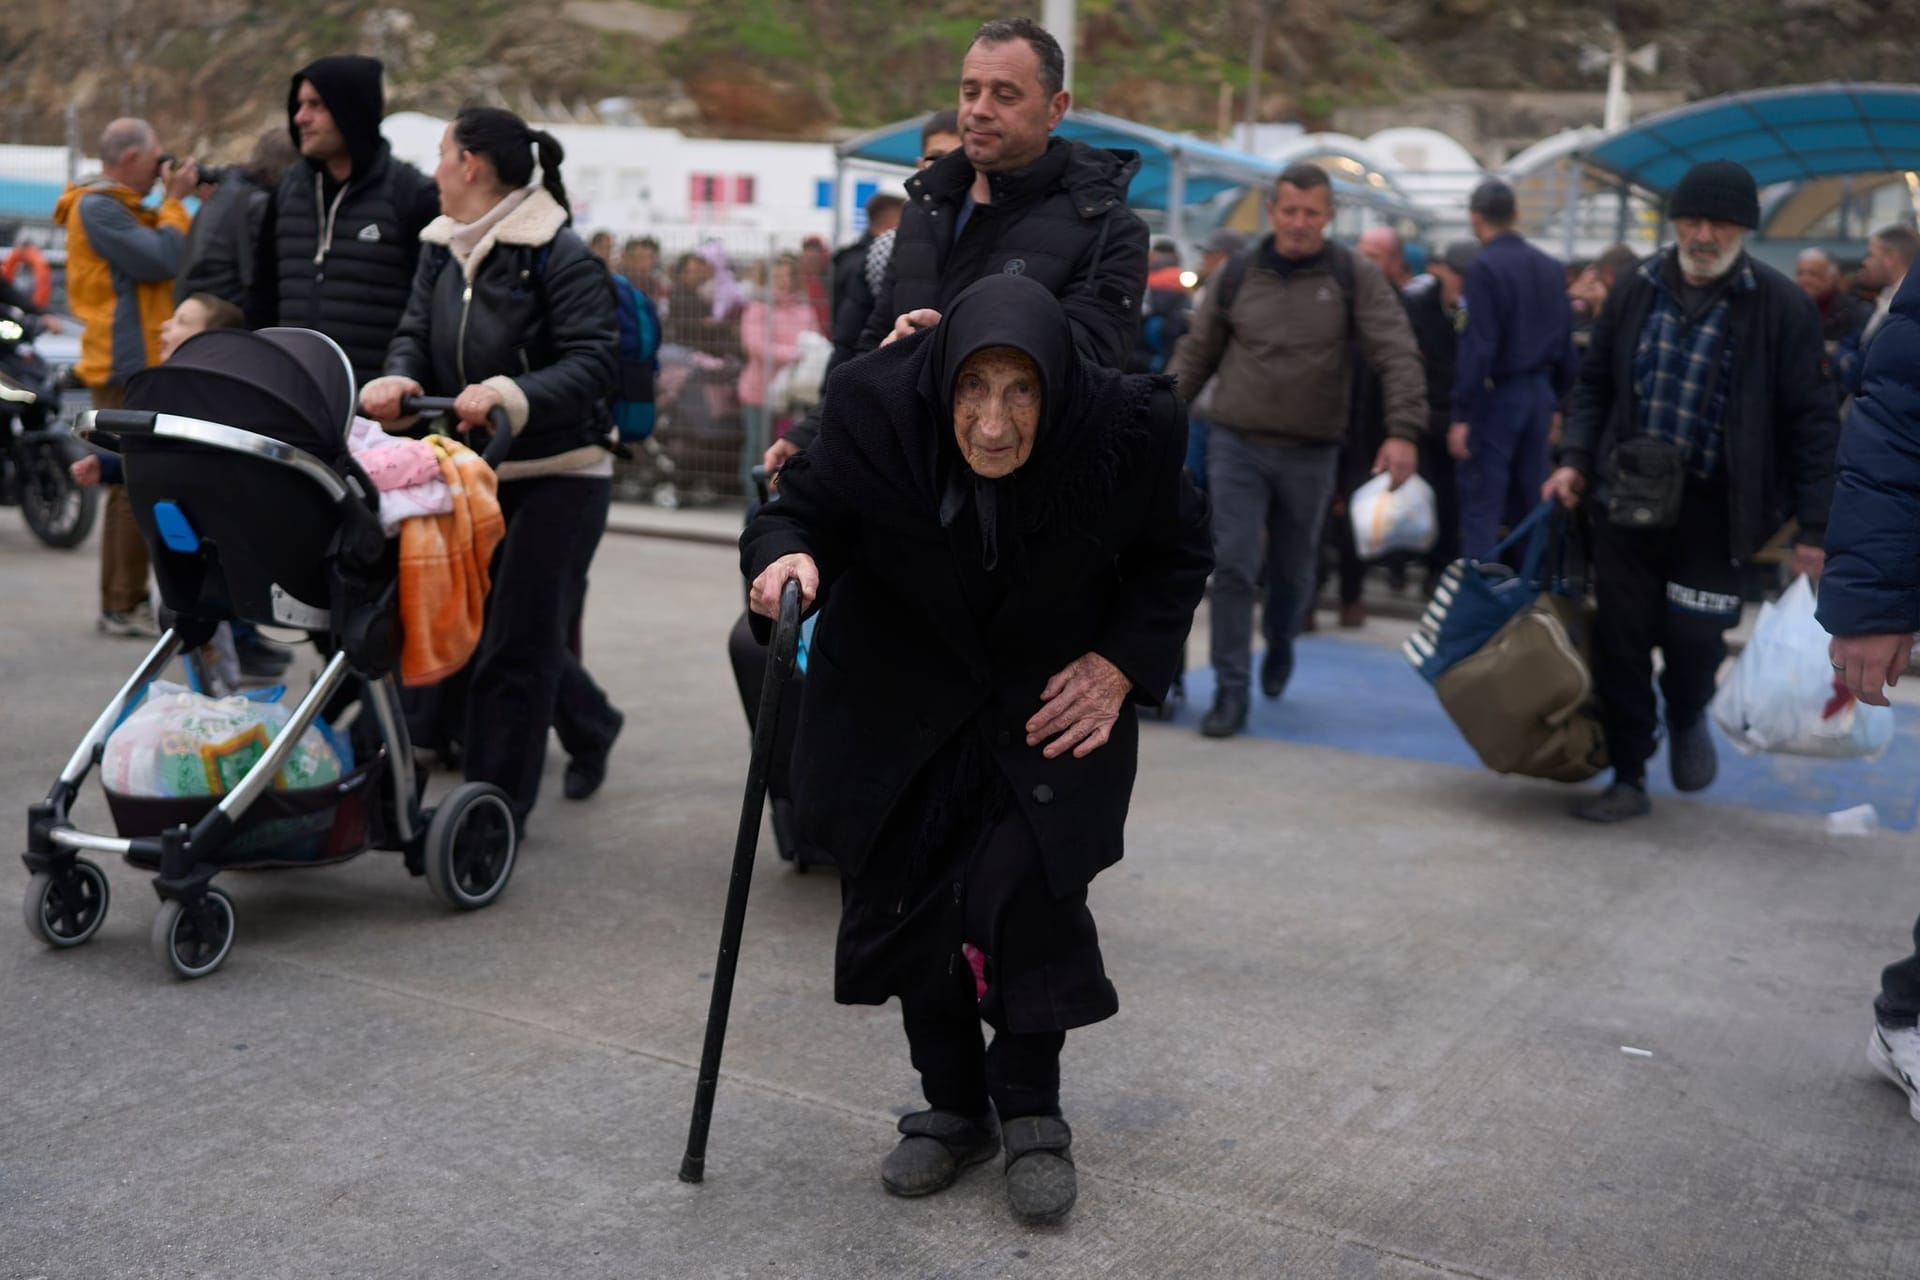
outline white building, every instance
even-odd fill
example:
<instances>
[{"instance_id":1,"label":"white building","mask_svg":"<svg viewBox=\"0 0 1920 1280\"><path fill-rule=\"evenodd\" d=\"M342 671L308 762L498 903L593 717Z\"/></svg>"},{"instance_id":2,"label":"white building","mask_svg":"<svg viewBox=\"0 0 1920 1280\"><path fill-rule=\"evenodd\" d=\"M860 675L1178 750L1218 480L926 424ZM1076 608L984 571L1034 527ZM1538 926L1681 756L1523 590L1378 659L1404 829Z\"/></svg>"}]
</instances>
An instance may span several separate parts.
<instances>
[{"instance_id":1,"label":"white building","mask_svg":"<svg viewBox=\"0 0 1920 1280\"><path fill-rule=\"evenodd\" d=\"M565 149L564 178L579 229L585 234L604 229L619 237L652 233L670 248L713 236L742 252L763 252L770 243L792 248L808 235L834 236L834 151L830 144L691 138L671 129L641 126L556 124L545 126ZM382 127L396 154L429 173L436 165L439 142L447 121L410 111L389 116ZM841 241L852 239L864 226L864 201L887 184L870 177L850 178L839 195Z\"/></svg>"}]
</instances>

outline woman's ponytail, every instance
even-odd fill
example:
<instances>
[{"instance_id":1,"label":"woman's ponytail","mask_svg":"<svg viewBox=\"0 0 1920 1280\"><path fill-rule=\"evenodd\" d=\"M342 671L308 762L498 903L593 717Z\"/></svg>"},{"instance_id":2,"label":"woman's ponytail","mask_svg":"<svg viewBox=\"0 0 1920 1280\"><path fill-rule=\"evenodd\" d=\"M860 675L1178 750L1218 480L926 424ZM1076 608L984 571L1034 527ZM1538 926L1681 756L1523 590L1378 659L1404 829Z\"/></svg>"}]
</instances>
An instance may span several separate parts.
<instances>
[{"instance_id":1,"label":"woman's ponytail","mask_svg":"<svg viewBox=\"0 0 1920 1280\"><path fill-rule=\"evenodd\" d=\"M571 207L565 189L561 173L561 166L565 153L560 143L550 132L543 130L532 130L531 135L544 187L557 203L571 215Z\"/></svg>"}]
</instances>

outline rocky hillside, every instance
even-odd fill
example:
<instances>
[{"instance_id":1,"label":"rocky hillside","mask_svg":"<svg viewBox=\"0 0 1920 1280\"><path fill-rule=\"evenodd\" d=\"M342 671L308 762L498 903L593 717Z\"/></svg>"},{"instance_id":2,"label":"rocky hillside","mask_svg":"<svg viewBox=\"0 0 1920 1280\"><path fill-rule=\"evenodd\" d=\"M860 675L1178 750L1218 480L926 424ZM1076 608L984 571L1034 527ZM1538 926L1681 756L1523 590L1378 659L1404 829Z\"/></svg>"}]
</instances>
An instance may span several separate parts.
<instances>
[{"instance_id":1,"label":"rocky hillside","mask_svg":"<svg viewBox=\"0 0 1920 1280\"><path fill-rule=\"evenodd\" d=\"M706 134L817 137L885 122L950 100L958 55L986 8L943 0L900 6L829 0L561 0L546 4L461 0L16 0L0 36L0 141L62 142L67 104L77 103L83 138L121 112L153 118L174 148L231 154L258 129L282 118L287 73L324 52L365 51L387 59L392 106L447 111L468 100L494 100L547 114L616 96L630 98L643 119ZM1317 127L1339 106L1386 102L1448 86L1500 89L1598 89L1599 78L1580 69L1581 46L1605 42L1610 18L1632 43L1661 42L1661 73L1636 85L1701 94L1823 78L1909 79L1913 66L1905 34L1920 27L1920 0L1721 0L1705 6L1673 0L1621 0L1612 6L1562 0L1082 0L1078 96L1087 105L1176 127L1209 129L1225 101L1242 113L1255 34L1264 27L1260 109L1263 119L1300 118Z\"/></svg>"}]
</instances>

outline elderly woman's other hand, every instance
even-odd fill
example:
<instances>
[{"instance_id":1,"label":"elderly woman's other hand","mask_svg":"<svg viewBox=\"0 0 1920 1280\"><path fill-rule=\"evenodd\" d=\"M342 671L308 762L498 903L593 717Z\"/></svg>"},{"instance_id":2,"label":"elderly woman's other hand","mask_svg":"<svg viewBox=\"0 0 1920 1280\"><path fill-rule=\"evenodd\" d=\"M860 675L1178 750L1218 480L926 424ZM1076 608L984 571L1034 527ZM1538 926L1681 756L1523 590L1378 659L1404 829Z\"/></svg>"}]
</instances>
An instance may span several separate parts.
<instances>
[{"instance_id":1,"label":"elderly woman's other hand","mask_svg":"<svg viewBox=\"0 0 1920 1280\"><path fill-rule=\"evenodd\" d=\"M1034 746L1057 734L1042 754L1052 760L1072 748L1075 758L1082 758L1106 743L1133 683L1110 662L1096 653L1086 654L1052 677L1041 693L1043 708L1027 722L1027 745Z\"/></svg>"},{"instance_id":2,"label":"elderly woman's other hand","mask_svg":"<svg viewBox=\"0 0 1920 1280\"><path fill-rule=\"evenodd\" d=\"M808 555L795 553L783 556L769 564L753 582L750 592L750 607L755 614L774 619L778 618L781 596L785 583L790 579L799 581L802 613L811 607L819 588L819 571L813 559Z\"/></svg>"}]
</instances>

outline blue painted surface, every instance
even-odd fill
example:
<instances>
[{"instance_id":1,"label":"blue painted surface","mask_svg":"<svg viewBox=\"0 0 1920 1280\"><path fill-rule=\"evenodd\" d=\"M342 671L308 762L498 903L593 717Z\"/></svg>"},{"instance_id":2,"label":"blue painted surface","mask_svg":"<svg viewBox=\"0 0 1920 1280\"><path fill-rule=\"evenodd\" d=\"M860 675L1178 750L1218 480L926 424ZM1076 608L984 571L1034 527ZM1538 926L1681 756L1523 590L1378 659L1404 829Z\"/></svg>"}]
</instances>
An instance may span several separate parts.
<instances>
[{"instance_id":1,"label":"blue painted surface","mask_svg":"<svg viewBox=\"0 0 1920 1280\"><path fill-rule=\"evenodd\" d=\"M1479 770L1484 769L1445 714L1433 692L1395 648L1310 634L1296 643L1296 671L1285 697L1277 703L1255 694L1248 723L1248 736ZM1920 820L1920 719L1901 708L1892 747L1877 761L1827 761L1800 757L1738 754L1716 730L1720 751L1720 778L1702 797L1716 803L1817 816L1864 803L1875 804L1883 827L1910 832ZM1215 685L1210 667L1187 672L1184 701L1175 720L1165 726L1143 716L1143 726L1193 731L1212 701ZM1672 794L1663 747L1648 769L1653 793Z\"/></svg>"}]
</instances>

